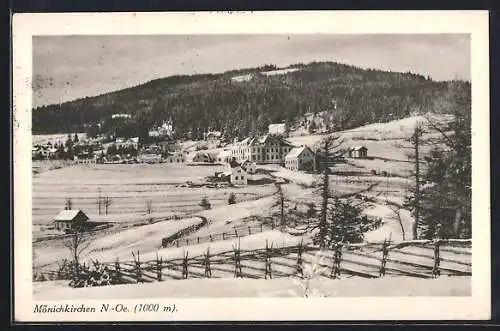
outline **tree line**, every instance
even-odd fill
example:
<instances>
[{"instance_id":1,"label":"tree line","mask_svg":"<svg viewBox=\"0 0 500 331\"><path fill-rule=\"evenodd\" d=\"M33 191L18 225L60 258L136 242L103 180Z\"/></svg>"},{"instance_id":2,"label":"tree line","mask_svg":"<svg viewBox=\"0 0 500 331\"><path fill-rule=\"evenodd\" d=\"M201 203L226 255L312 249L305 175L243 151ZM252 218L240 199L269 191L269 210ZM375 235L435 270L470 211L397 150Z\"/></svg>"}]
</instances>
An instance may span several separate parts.
<instances>
[{"instance_id":1,"label":"tree line","mask_svg":"<svg viewBox=\"0 0 500 331\"><path fill-rule=\"evenodd\" d=\"M464 92L471 84L461 81L436 82L427 77L410 73L400 73L366 69L330 62L314 62L306 65L300 64L293 66L301 70L280 75L265 76L262 71L275 69L272 65L260 68L209 75L174 76L156 80L134 87L93 97L89 97L61 104L40 107L33 110L33 133L73 132L86 129L90 133L116 131L125 136L139 136L143 142L148 139L148 129L172 118L174 127L180 138L201 139L205 131L217 129L223 132L225 137L229 139L264 133L270 123L279 122L295 123L306 113L326 112L329 116L332 130L343 130L378 121L386 121L405 117L411 114L429 111L447 113L451 111L452 101L449 96ZM119 126L110 122L102 122L116 112L131 114L133 118L122 121ZM239 73L253 74L253 78L247 81L237 82L230 79Z\"/></svg>"}]
</instances>

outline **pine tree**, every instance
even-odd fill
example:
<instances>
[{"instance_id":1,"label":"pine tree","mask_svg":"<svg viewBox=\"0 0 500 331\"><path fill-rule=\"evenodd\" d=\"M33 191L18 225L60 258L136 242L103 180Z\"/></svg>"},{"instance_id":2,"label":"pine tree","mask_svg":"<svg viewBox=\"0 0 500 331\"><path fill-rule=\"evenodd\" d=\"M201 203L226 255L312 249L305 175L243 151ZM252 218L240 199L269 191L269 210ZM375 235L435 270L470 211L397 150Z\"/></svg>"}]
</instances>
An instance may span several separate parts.
<instances>
[{"instance_id":1,"label":"pine tree","mask_svg":"<svg viewBox=\"0 0 500 331\"><path fill-rule=\"evenodd\" d=\"M319 242L320 247L325 247L328 230L327 225L327 220L329 201L331 194L329 186L329 177L330 171L328 166L331 156L334 152L338 152L341 148L343 141L341 137L336 135L327 135L321 142L317 154L322 161L319 166L323 168L322 181L320 186L321 202L321 206L318 225L319 231L318 244Z\"/></svg>"},{"instance_id":2,"label":"pine tree","mask_svg":"<svg viewBox=\"0 0 500 331\"><path fill-rule=\"evenodd\" d=\"M455 101L454 118L449 127L444 127L427 117L430 127L440 133L445 147L435 147L427 159L428 169L425 175L425 179L429 183L422 193L422 199L424 204L422 217L425 228L424 238L429 238L434 236L460 238L470 238L472 226L471 221L471 138L471 109L470 94L465 93L452 96Z\"/></svg>"},{"instance_id":3,"label":"pine tree","mask_svg":"<svg viewBox=\"0 0 500 331\"><path fill-rule=\"evenodd\" d=\"M228 204L231 205L236 203L236 195L233 193L232 192L229 196L228 200Z\"/></svg>"},{"instance_id":4,"label":"pine tree","mask_svg":"<svg viewBox=\"0 0 500 331\"><path fill-rule=\"evenodd\" d=\"M199 205L201 207L205 210L207 210L211 209L211 205L210 202L209 202L207 197L203 197Z\"/></svg>"},{"instance_id":5,"label":"pine tree","mask_svg":"<svg viewBox=\"0 0 500 331\"><path fill-rule=\"evenodd\" d=\"M347 199L342 199L335 197L329 208L329 216L327 225L326 246L331 247L338 242L346 242L355 243L362 242L364 237L364 233L377 228L381 222L379 218L372 219L362 214L362 209Z\"/></svg>"}]
</instances>

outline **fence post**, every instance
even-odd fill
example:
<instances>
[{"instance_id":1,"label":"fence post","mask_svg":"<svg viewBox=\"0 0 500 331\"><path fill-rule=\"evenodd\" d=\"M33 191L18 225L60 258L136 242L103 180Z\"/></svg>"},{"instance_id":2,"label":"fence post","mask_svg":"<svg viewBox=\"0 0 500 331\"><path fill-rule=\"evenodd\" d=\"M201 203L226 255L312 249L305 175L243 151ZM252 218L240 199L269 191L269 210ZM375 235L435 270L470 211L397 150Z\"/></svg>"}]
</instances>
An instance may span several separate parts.
<instances>
[{"instance_id":1,"label":"fence post","mask_svg":"<svg viewBox=\"0 0 500 331\"><path fill-rule=\"evenodd\" d=\"M333 263L331 273L331 277L334 278L340 278L341 270L340 266L341 262L342 254L342 242L338 242L334 244L333 261Z\"/></svg>"},{"instance_id":2,"label":"fence post","mask_svg":"<svg viewBox=\"0 0 500 331\"><path fill-rule=\"evenodd\" d=\"M197 244L201 243L200 242L200 237L197 237Z\"/></svg>"},{"instance_id":3,"label":"fence post","mask_svg":"<svg viewBox=\"0 0 500 331\"><path fill-rule=\"evenodd\" d=\"M389 252L388 248L389 244L387 240L385 238L382 247L382 257L380 269L379 274L380 278L381 277L385 276L386 269L386 265L388 253Z\"/></svg>"},{"instance_id":4,"label":"fence post","mask_svg":"<svg viewBox=\"0 0 500 331\"><path fill-rule=\"evenodd\" d=\"M303 276L303 268L302 266L303 262L302 258L303 244L303 238L301 238L301 241L298 247L297 257L297 261L296 270L298 274L299 274L302 279Z\"/></svg>"},{"instance_id":5,"label":"fence post","mask_svg":"<svg viewBox=\"0 0 500 331\"><path fill-rule=\"evenodd\" d=\"M251 232L251 228L252 227L248 226L248 231L249 235L253 234Z\"/></svg>"},{"instance_id":6,"label":"fence post","mask_svg":"<svg viewBox=\"0 0 500 331\"><path fill-rule=\"evenodd\" d=\"M179 240L176 240L176 246L178 249L179 245Z\"/></svg>"},{"instance_id":7,"label":"fence post","mask_svg":"<svg viewBox=\"0 0 500 331\"><path fill-rule=\"evenodd\" d=\"M433 277L436 278L440 276L440 241L439 239L435 239L433 245L434 243L434 264L432 272Z\"/></svg>"},{"instance_id":8,"label":"fence post","mask_svg":"<svg viewBox=\"0 0 500 331\"><path fill-rule=\"evenodd\" d=\"M240 253L240 240L238 240L238 242L237 246L235 246L233 245L234 254L235 258L234 271L234 277L237 278L239 277L242 278L241 262Z\"/></svg>"},{"instance_id":9,"label":"fence post","mask_svg":"<svg viewBox=\"0 0 500 331\"><path fill-rule=\"evenodd\" d=\"M158 281L162 281L162 261L163 263L162 258L163 260L162 256L159 260L158 256L158 252L157 251L156 255L157 279Z\"/></svg>"},{"instance_id":10,"label":"fence post","mask_svg":"<svg viewBox=\"0 0 500 331\"><path fill-rule=\"evenodd\" d=\"M235 236L238 238L238 235L236 227L234 227Z\"/></svg>"},{"instance_id":11,"label":"fence post","mask_svg":"<svg viewBox=\"0 0 500 331\"><path fill-rule=\"evenodd\" d=\"M223 231L222 236L222 240L225 240L225 234Z\"/></svg>"},{"instance_id":12,"label":"fence post","mask_svg":"<svg viewBox=\"0 0 500 331\"><path fill-rule=\"evenodd\" d=\"M263 232L263 225L261 222L260 227L260 232Z\"/></svg>"},{"instance_id":13,"label":"fence post","mask_svg":"<svg viewBox=\"0 0 500 331\"><path fill-rule=\"evenodd\" d=\"M183 264L182 262L183 269L182 274L184 279L187 279L188 277L188 251L186 251L186 253L183 259Z\"/></svg>"},{"instance_id":14,"label":"fence post","mask_svg":"<svg viewBox=\"0 0 500 331\"><path fill-rule=\"evenodd\" d=\"M118 257L115 263L115 278L118 283L121 283L121 270L120 265Z\"/></svg>"},{"instance_id":15,"label":"fence post","mask_svg":"<svg viewBox=\"0 0 500 331\"><path fill-rule=\"evenodd\" d=\"M190 239L186 238L186 246L189 246L189 240Z\"/></svg>"},{"instance_id":16,"label":"fence post","mask_svg":"<svg viewBox=\"0 0 500 331\"><path fill-rule=\"evenodd\" d=\"M211 278L212 275L211 271L210 260L210 255L209 248L208 246L207 251L205 254L204 264L205 268L205 277L210 278Z\"/></svg>"},{"instance_id":17,"label":"fence post","mask_svg":"<svg viewBox=\"0 0 500 331\"><path fill-rule=\"evenodd\" d=\"M210 238L210 242L214 241L213 240L211 233L209 236Z\"/></svg>"},{"instance_id":18,"label":"fence post","mask_svg":"<svg viewBox=\"0 0 500 331\"><path fill-rule=\"evenodd\" d=\"M133 251L132 254L134 259L136 275L137 279L137 283L141 282L142 283L143 283L142 274L142 272L140 260L139 251L137 251L137 259L134 253Z\"/></svg>"},{"instance_id":19,"label":"fence post","mask_svg":"<svg viewBox=\"0 0 500 331\"><path fill-rule=\"evenodd\" d=\"M266 242L265 261L265 280L269 276L270 279L272 279L271 259L270 249L268 245L268 241L266 238ZM271 248L272 250L272 245L274 244L271 244Z\"/></svg>"}]
</instances>

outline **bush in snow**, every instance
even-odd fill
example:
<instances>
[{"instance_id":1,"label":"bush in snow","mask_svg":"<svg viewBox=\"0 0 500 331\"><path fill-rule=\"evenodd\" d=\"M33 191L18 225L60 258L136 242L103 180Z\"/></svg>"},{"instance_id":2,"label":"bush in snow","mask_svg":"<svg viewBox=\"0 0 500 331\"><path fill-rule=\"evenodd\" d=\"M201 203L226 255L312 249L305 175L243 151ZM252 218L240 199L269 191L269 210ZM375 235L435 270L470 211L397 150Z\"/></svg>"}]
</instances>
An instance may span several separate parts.
<instances>
[{"instance_id":1,"label":"bush in snow","mask_svg":"<svg viewBox=\"0 0 500 331\"><path fill-rule=\"evenodd\" d=\"M234 193L231 193L229 196L228 200L228 204L231 205L236 203L236 197Z\"/></svg>"},{"instance_id":2,"label":"bush in snow","mask_svg":"<svg viewBox=\"0 0 500 331\"><path fill-rule=\"evenodd\" d=\"M205 210L207 210L211 209L211 205L207 198L205 197L203 197L199 205Z\"/></svg>"}]
</instances>

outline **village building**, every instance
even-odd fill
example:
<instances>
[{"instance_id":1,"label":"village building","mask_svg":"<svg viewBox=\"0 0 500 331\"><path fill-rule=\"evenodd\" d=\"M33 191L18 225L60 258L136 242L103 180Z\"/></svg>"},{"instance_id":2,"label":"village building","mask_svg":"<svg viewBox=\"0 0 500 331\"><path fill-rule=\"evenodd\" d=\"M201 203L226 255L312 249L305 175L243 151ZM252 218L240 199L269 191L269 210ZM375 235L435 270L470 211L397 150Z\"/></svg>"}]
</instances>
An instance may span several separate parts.
<instances>
[{"instance_id":1,"label":"village building","mask_svg":"<svg viewBox=\"0 0 500 331\"><path fill-rule=\"evenodd\" d=\"M246 160L241 165L249 175L252 175L256 173L256 164L257 163Z\"/></svg>"},{"instance_id":2,"label":"village building","mask_svg":"<svg viewBox=\"0 0 500 331\"><path fill-rule=\"evenodd\" d=\"M232 155L232 152L229 150L223 150L219 152L216 157L216 161L219 163L229 163L231 159Z\"/></svg>"},{"instance_id":3,"label":"village building","mask_svg":"<svg viewBox=\"0 0 500 331\"><path fill-rule=\"evenodd\" d=\"M137 150L138 150L139 146L139 137L134 137L130 138L116 138L115 142L115 146L118 148L122 147L123 148L132 147Z\"/></svg>"},{"instance_id":4,"label":"village building","mask_svg":"<svg viewBox=\"0 0 500 331\"><path fill-rule=\"evenodd\" d=\"M213 157L210 153L206 152L199 151L195 153L192 159L192 162L199 163L212 163L214 162L214 158Z\"/></svg>"},{"instance_id":5,"label":"village building","mask_svg":"<svg viewBox=\"0 0 500 331\"><path fill-rule=\"evenodd\" d=\"M127 119L133 117L129 114L121 113L116 113L111 116L112 119L123 118L123 119Z\"/></svg>"},{"instance_id":6,"label":"village building","mask_svg":"<svg viewBox=\"0 0 500 331\"><path fill-rule=\"evenodd\" d=\"M285 123L276 123L274 124L270 124L268 127L268 133L272 135L277 135L285 137L286 136L288 131L287 124Z\"/></svg>"},{"instance_id":7,"label":"village building","mask_svg":"<svg viewBox=\"0 0 500 331\"><path fill-rule=\"evenodd\" d=\"M326 168L333 167L339 164L340 163L345 163L345 158L342 151L338 151L328 155L328 157L327 157L320 151L316 151L316 168L319 170L323 170Z\"/></svg>"},{"instance_id":8,"label":"village building","mask_svg":"<svg viewBox=\"0 0 500 331\"><path fill-rule=\"evenodd\" d=\"M316 158L315 154L309 147L305 146L300 146L302 147L297 147L291 150L285 158L285 166L288 170L297 171L312 171L316 170Z\"/></svg>"},{"instance_id":9,"label":"village building","mask_svg":"<svg viewBox=\"0 0 500 331\"><path fill-rule=\"evenodd\" d=\"M180 151L176 151L172 152L167 152L167 154L165 156L164 161L167 163L184 163L187 161L186 152Z\"/></svg>"},{"instance_id":10,"label":"village building","mask_svg":"<svg viewBox=\"0 0 500 331\"><path fill-rule=\"evenodd\" d=\"M55 228L61 231L71 231L77 229L83 229L87 228L89 217L84 213L80 210L63 210L54 218Z\"/></svg>"},{"instance_id":11,"label":"village building","mask_svg":"<svg viewBox=\"0 0 500 331\"><path fill-rule=\"evenodd\" d=\"M173 135L174 131L172 121L164 121L161 125L153 128L148 132L148 136L151 138L161 138L170 137Z\"/></svg>"},{"instance_id":12,"label":"village building","mask_svg":"<svg viewBox=\"0 0 500 331\"><path fill-rule=\"evenodd\" d=\"M367 148L364 146L356 146L349 149L348 152L349 157L354 158L366 158L367 156Z\"/></svg>"},{"instance_id":13,"label":"village building","mask_svg":"<svg viewBox=\"0 0 500 331\"><path fill-rule=\"evenodd\" d=\"M207 143L207 148L210 149L215 149L219 147L221 143L221 141L222 133L219 131L210 131L204 135L204 139Z\"/></svg>"},{"instance_id":14,"label":"village building","mask_svg":"<svg viewBox=\"0 0 500 331\"><path fill-rule=\"evenodd\" d=\"M233 185L240 186L247 185L248 181L248 176L246 170L242 167L243 166L239 163L233 158L229 163L230 181Z\"/></svg>"},{"instance_id":15,"label":"village building","mask_svg":"<svg viewBox=\"0 0 500 331\"><path fill-rule=\"evenodd\" d=\"M235 143L232 149L232 155L236 160L238 162L251 161L257 164L284 164L284 158L294 146L284 138L272 135L267 135L257 138L247 138L239 142Z\"/></svg>"}]
</instances>

